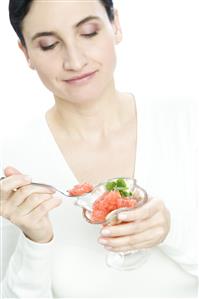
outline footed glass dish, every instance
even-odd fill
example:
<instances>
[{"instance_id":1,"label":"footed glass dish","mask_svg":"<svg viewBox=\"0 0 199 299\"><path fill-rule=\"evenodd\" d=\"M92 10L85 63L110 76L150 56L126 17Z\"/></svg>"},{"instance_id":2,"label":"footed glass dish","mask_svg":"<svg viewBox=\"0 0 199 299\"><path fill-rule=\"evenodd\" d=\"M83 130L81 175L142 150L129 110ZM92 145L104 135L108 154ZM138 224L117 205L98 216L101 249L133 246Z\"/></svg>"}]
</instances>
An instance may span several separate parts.
<instances>
[{"instance_id":1,"label":"footed glass dish","mask_svg":"<svg viewBox=\"0 0 199 299\"><path fill-rule=\"evenodd\" d=\"M119 212L136 209L144 205L148 200L147 192L142 188L138 186L136 180L131 178L125 177L116 177L118 178L113 178L101 183L94 187L92 191L81 196L77 197L75 204L83 209L83 215L88 222L92 224L111 225L116 225L123 222L117 218ZM144 264L148 260L149 252L146 248L141 250L135 250L123 252L119 252L107 251L106 262L108 266L118 270L132 270L137 268Z\"/></svg>"}]
</instances>

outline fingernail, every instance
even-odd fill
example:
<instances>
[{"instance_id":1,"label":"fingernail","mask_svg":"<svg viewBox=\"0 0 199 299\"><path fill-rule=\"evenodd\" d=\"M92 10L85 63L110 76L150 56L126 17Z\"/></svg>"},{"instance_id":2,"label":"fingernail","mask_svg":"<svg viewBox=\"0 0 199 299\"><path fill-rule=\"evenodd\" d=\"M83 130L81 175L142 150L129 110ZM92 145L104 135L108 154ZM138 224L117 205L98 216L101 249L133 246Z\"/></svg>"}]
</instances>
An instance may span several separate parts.
<instances>
[{"instance_id":1,"label":"fingernail","mask_svg":"<svg viewBox=\"0 0 199 299\"><path fill-rule=\"evenodd\" d=\"M118 219L121 220L126 220L127 219L127 215L125 214L118 214Z\"/></svg>"},{"instance_id":2,"label":"fingernail","mask_svg":"<svg viewBox=\"0 0 199 299\"><path fill-rule=\"evenodd\" d=\"M103 229L101 232L101 233L103 236L107 236L111 234L110 230L106 229Z\"/></svg>"},{"instance_id":3,"label":"fingernail","mask_svg":"<svg viewBox=\"0 0 199 299\"><path fill-rule=\"evenodd\" d=\"M31 182L32 180L32 179L29 175L25 175L24 178L26 181Z\"/></svg>"},{"instance_id":4,"label":"fingernail","mask_svg":"<svg viewBox=\"0 0 199 299\"><path fill-rule=\"evenodd\" d=\"M98 241L99 243L104 245L108 243L108 241L104 239L99 239Z\"/></svg>"}]
</instances>

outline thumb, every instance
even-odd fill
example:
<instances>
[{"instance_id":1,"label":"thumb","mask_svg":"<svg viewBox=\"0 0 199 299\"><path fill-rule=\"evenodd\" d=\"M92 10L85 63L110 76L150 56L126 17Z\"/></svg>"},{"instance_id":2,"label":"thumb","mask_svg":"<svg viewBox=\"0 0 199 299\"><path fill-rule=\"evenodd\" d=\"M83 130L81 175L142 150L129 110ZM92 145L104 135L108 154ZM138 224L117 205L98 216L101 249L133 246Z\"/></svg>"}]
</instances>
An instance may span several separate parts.
<instances>
[{"instance_id":1,"label":"thumb","mask_svg":"<svg viewBox=\"0 0 199 299\"><path fill-rule=\"evenodd\" d=\"M20 174L22 173L15 168L10 166L9 166L5 168L4 171L6 177L16 174Z\"/></svg>"}]
</instances>

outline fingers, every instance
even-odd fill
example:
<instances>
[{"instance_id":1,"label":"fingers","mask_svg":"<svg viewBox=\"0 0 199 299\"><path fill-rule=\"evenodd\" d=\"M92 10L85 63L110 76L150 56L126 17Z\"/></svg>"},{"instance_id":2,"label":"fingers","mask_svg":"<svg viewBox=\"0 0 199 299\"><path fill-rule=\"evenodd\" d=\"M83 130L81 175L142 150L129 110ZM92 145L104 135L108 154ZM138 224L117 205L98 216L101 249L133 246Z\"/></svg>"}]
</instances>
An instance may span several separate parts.
<instances>
[{"instance_id":1,"label":"fingers","mask_svg":"<svg viewBox=\"0 0 199 299\"><path fill-rule=\"evenodd\" d=\"M10 217L11 222L18 225L19 226L24 227L22 226L27 227L29 222L29 226L32 227L36 228L37 227L33 225L38 225L38 223L41 219L43 217L47 215L49 211L60 205L63 202L60 198L53 196L47 198L47 194L46 197L44 194L40 194L34 204L30 206L31 205L26 204L26 206L22 206L16 210L14 214Z\"/></svg>"},{"instance_id":2,"label":"fingers","mask_svg":"<svg viewBox=\"0 0 199 299\"><path fill-rule=\"evenodd\" d=\"M150 248L152 247L151 244L151 240L147 241L145 241L137 244L131 245L128 246L128 245L122 247L116 248L111 247L109 246L105 246L104 248L111 251L116 252L125 252L129 251L138 250Z\"/></svg>"},{"instance_id":3,"label":"fingers","mask_svg":"<svg viewBox=\"0 0 199 299\"><path fill-rule=\"evenodd\" d=\"M53 209L59 206L62 202L63 201L59 198L53 197L49 199L44 201L34 209L28 214L24 217L26 218L30 218L33 223L35 222L36 223L45 216Z\"/></svg>"},{"instance_id":4,"label":"fingers","mask_svg":"<svg viewBox=\"0 0 199 299\"><path fill-rule=\"evenodd\" d=\"M18 175L13 175L9 177L4 178L0 183L1 187L1 199L3 200L7 199L12 192L20 187L25 186L31 183L31 178L28 176L21 175L17 174Z\"/></svg>"},{"instance_id":5,"label":"fingers","mask_svg":"<svg viewBox=\"0 0 199 299\"><path fill-rule=\"evenodd\" d=\"M6 179L5 177L1 182L1 193L3 200L0 201L0 215L6 218L19 227L24 233L28 238L36 242L43 243L49 242L53 235L53 228L48 216L48 212L61 204L62 200L59 198L54 196L56 190L49 186L43 186L36 184L31 184L31 178L27 176L22 175L18 170L8 166L5 170Z\"/></svg>"},{"instance_id":6,"label":"fingers","mask_svg":"<svg viewBox=\"0 0 199 299\"><path fill-rule=\"evenodd\" d=\"M6 176L10 176L16 174L20 174L22 173L15 168L11 166L9 166L5 168L4 171L4 172Z\"/></svg>"},{"instance_id":7,"label":"fingers","mask_svg":"<svg viewBox=\"0 0 199 299\"><path fill-rule=\"evenodd\" d=\"M154 214L151 218L144 220L139 221L127 222L118 225L108 226L104 227L101 231L101 235L107 237L114 237L123 236L140 233L148 229L159 226L163 226L164 224L164 219L159 211L158 213Z\"/></svg>"},{"instance_id":8,"label":"fingers","mask_svg":"<svg viewBox=\"0 0 199 299\"><path fill-rule=\"evenodd\" d=\"M31 210L38 205L43 201L48 199L52 196L49 194L33 194L28 197L28 198L23 200L22 204L18 206L17 203L17 199L7 200L5 204L2 206L2 216L12 221L13 223L13 218L15 218L15 215L22 216L26 214Z\"/></svg>"},{"instance_id":9,"label":"fingers","mask_svg":"<svg viewBox=\"0 0 199 299\"><path fill-rule=\"evenodd\" d=\"M152 204L152 200L144 210L144 206L133 211L132 210L124 213L128 216L128 221L122 223L117 225L108 226L104 226L101 231L101 236L99 240L100 243L109 248L109 250L118 251L129 250L152 247L157 245L165 239L169 231L170 223L170 216L169 212L164 205L164 203L154 199ZM137 218L136 220L130 221L130 219L134 219Z\"/></svg>"},{"instance_id":10,"label":"fingers","mask_svg":"<svg viewBox=\"0 0 199 299\"><path fill-rule=\"evenodd\" d=\"M2 180L5 181L1 189L2 196L1 207L0 215L12 221L13 215L24 215L28 213L43 201L48 199L52 197L52 195L55 191L47 187L31 185L30 178L26 179L23 175L13 175ZM19 187L15 190L17 191L12 191L13 187L17 187ZM25 184L21 187L17 186L22 186L20 185Z\"/></svg>"},{"instance_id":11,"label":"fingers","mask_svg":"<svg viewBox=\"0 0 199 299\"><path fill-rule=\"evenodd\" d=\"M29 197L25 199L25 201L20 204L17 208L16 210L18 215L20 216L24 216L28 214L34 209L44 202L44 201L49 200L52 198L52 194L44 194L34 193L29 196Z\"/></svg>"},{"instance_id":12,"label":"fingers","mask_svg":"<svg viewBox=\"0 0 199 299\"><path fill-rule=\"evenodd\" d=\"M23 203L28 197L33 196L35 199L34 194L51 194L55 193L55 191L47 187L39 186L37 186L29 184L29 185L19 188L17 191L12 194L7 202L16 207ZM31 199L28 200L31 202Z\"/></svg>"},{"instance_id":13,"label":"fingers","mask_svg":"<svg viewBox=\"0 0 199 299\"><path fill-rule=\"evenodd\" d=\"M118 219L122 221L128 222L130 221L143 220L149 218L150 218L159 210L163 209L164 206L162 201L160 200L155 199L148 202L141 207L124 212L119 213L118 215Z\"/></svg>"},{"instance_id":14,"label":"fingers","mask_svg":"<svg viewBox=\"0 0 199 299\"><path fill-rule=\"evenodd\" d=\"M50 188L38 185L37 186L33 185L30 184L30 185L19 188L16 192L15 191L11 199L16 203L17 203L17 205L21 204L24 200L24 199L29 197L29 196L34 194L35 193L53 194L56 191Z\"/></svg>"},{"instance_id":15,"label":"fingers","mask_svg":"<svg viewBox=\"0 0 199 299\"><path fill-rule=\"evenodd\" d=\"M132 250L140 248L146 248L151 247L161 242L162 234L162 228L158 227L157 228L147 229L149 230L134 235L130 235L122 237L108 238L101 238L99 239L99 243L103 245L109 249L109 250L116 251L123 251L123 249L128 250Z\"/></svg>"}]
</instances>

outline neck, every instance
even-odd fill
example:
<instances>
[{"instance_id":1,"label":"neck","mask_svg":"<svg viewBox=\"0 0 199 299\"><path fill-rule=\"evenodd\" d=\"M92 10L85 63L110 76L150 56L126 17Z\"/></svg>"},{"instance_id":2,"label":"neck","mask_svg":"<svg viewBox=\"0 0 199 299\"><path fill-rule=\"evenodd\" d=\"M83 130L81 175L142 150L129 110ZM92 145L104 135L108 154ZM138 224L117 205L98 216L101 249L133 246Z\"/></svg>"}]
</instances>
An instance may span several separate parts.
<instances>
[{"instance_id":1,"label":"neck","mask_svg":"<svg viewBox=\"0 0 199 299\"><path fill-rule=\"evenodd\" d=\"M119 128L123 120L122 117L123 106L120 93L114 90L108 92L104 95L97 99L82 104L78 103L72 103L59 98L55 97L55 103L54 107L49 110L47 114L47 118L51 124L64 134L66 134L73 138L96 139L108 136L109 133Z\"/></svg>"}]
</instances>

